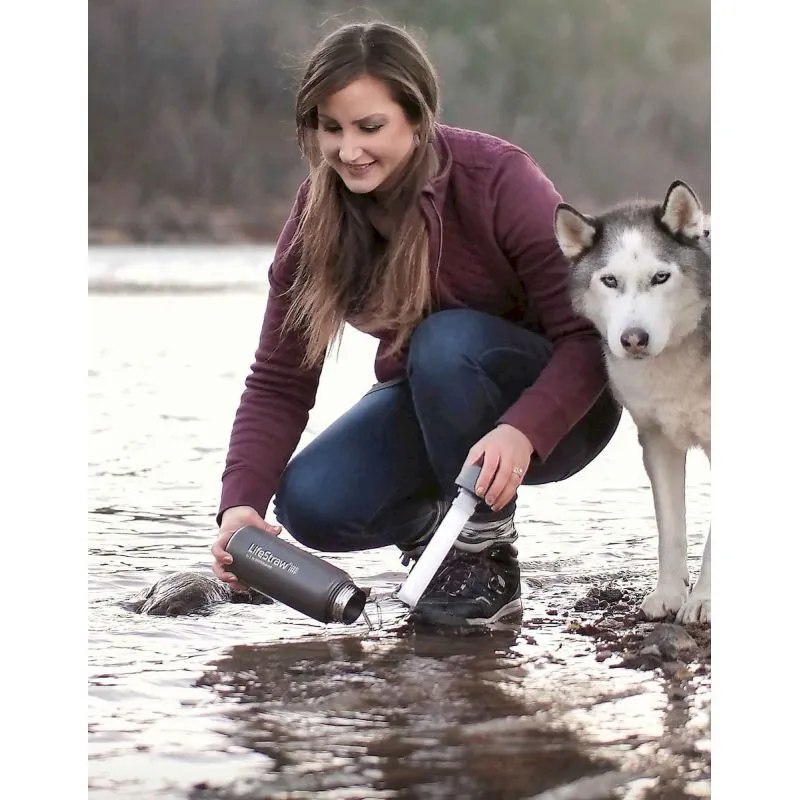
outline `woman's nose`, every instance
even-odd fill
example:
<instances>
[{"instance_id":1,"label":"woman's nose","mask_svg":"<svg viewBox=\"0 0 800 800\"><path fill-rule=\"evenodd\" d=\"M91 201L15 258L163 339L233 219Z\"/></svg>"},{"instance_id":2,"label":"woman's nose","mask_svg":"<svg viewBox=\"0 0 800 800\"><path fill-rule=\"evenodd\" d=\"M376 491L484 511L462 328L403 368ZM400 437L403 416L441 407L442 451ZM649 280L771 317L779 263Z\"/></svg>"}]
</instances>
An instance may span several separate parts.
<instances>
[{"instance_id":1,"label":"woman's nose","mask_svg":"<svg viewBox=\"0 0 800 800\"><path fill-rule=\"evenodd\" d=\"M363 151L357 138L351 135L343 135L340 145L339 152L339 157L342 162L350 164L357 163Z\"/></svg>"}]
</instances>

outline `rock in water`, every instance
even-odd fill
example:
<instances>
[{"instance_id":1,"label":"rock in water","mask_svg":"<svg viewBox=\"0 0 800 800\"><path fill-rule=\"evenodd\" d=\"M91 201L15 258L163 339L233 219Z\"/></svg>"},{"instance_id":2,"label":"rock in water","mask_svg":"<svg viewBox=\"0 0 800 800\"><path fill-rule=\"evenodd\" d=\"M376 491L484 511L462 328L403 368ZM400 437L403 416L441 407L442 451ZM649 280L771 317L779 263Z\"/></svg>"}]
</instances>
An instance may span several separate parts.
<instances>
[{"instance_id":1,"label":"rock in water","mask_svg":"<svg viewBox=\"0 0 800 800\"><path fill-rule=\"evenodd\" d=\"M695 641L681 625L663 623L656 625L650 634L646 636L642 642L640 652L645 655L654 655L665 661L688 660L695 654L698 648Z\"/></svg>"},{"instance_id":2,"label":"rock in water","mask_svg":"<svg viewBox=\"0 0 800 800\"><path fill-rule=\"evenodd\" d=\"M223 602L272 603L271 599L252 591L244 593L233 592L228 585L212 577L196 572L179 572L167 576L159 580L151 587L128 601L123 602L122 606L137 613L161 616L175 616L208 612L214 604Z\"/></svg>"}]
</instances>

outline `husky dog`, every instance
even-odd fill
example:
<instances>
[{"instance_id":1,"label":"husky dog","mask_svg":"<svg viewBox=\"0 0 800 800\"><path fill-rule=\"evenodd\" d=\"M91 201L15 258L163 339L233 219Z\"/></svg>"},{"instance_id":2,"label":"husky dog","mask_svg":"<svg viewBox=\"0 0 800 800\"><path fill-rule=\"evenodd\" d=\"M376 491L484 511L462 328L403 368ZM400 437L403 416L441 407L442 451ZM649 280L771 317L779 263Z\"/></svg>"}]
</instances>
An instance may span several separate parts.
<instances>
[{"instance_id":1,"label":"husky dog","mask_svg":"<svg viewBox=\"0 0 800 800\"><path fill-rule=\"evenodd\" d=\"M629 201L593 217L562 203L556 209L554 223L558 244L571 265L571 298L576 311L590 320L602 335L611 389L634 420L642 448L644 466L652 487L658 535L658 578L654 591L646 596L640 609L648 619L664 618L675 611L678 623L710 621L710 529L707 537L699 577L691 592L687 562L685 496L686 452L693 447L702 447L710 461L711 443L710 416L711 259L710 224L694 191L682 181L672 182L662 203Z\"/></svg>"}]
</instances>

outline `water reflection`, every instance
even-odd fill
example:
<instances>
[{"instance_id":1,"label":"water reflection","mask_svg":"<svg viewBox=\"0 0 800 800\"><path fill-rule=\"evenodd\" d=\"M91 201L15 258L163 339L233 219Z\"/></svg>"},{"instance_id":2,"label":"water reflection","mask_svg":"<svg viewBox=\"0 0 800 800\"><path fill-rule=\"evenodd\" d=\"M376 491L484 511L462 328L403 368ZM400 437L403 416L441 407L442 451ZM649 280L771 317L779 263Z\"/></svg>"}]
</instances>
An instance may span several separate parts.
<instances>
[{"instance_id":1,"label":"water reflection","mask_svg":"<svg viewBox=\"0 0 800 800\"><path fill-rule=\"evenodd\" d=\"M616 767L610 759L588 750L553 714L553 692L535 695L520 690L531 657L517 630L458 637L412 634L377 639L343 636L328 641L317 639L258 647L236 646L197 681L224 698L236 728L229 734L235 743L264 755L261 796L319 797L318 793L357 787L362 793L340 796L373 797L522 798L588 775L603 774Z\"/></svg>"}]
</instances>

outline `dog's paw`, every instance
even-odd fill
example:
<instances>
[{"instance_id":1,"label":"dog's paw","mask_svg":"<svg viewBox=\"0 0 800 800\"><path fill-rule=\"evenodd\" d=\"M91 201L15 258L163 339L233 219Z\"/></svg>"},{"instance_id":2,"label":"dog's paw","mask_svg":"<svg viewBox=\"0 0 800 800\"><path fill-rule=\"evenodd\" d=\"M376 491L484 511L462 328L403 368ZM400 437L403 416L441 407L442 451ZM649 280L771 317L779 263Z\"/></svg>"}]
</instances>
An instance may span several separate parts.
<instances>
[{"instance_id":1,"label":"dog's paw","mask_svg":"<svg viewBox=\"0 0 800 800\"><path fill-rule=\"evenodd\" d=\"M665 618L673 614L683 607L687 600L688 590L685 586L671 588L657 588L646 596L640 606L640 610L646 618L652 620Z\"/></svg>"},{"instance_id":2,"label":"dog's paw","mask_svg":"<svg viewBox=\"0 0 800 800\"><path fill-rule=\"evenodd\" d=\"M711 619L711 599L709 594L703 593L692 592L687 600L679 609L676 616L676 622L682 624L697 622L702 623L710 623Z\"/></svg>"}]
</instances>

